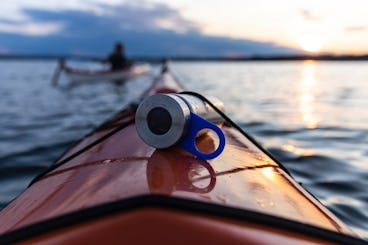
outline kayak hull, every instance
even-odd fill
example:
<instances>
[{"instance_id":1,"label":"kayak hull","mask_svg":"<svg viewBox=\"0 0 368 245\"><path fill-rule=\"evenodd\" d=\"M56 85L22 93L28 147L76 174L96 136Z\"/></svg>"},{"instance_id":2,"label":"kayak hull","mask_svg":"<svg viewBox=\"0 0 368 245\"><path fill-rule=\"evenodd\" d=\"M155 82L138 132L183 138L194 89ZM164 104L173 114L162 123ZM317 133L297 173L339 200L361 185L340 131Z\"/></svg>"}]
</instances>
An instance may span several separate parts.
<instances>
[{"instance_id":1,"label":"kayak hull","mask_svg":"<svg viewBox=\"0 0 368 245\"><path fill-rule=\"evenodd\" d=\"M82 222L71 222L67 224L58 220L53 220L53 222L64 226L55 230L55 225L50 223L45 233L37 236L32 236L27 240L27 244L119 244L123 243L132 244L207 244L211 243L220 244L335 244L321 239L317 230L309 229L304 229L303 234L285 230L282 228L283 224L279 222L277 226L273 226L265 227L264 224L258 224L251 220L236 220L226 217L222 217L175 209L165 209L161 207L142 207L124 212L114 213L114 215L107 215ZM351 244L351 240L345 240L342 235L342 241ZM13 237L9 236L7 240L11 241ZM21 235L28 237L26 233ZM13 236L18 235L14 233Z\"/></svg>"},{"instance_id":2,"label":"kayak hull","mask_svg":"<svg viewBox=\"0 0 368 245\"><path fill-rule=\"evenodd\" d=\"M92 82L99 81L124 81L132 78L136 76L142 75L148 73L150 70L150 66L146 64L139 65L134 65L130 68L126 69L113 71L107 70L93 70L77 69L66 67L64 69L70 81L74 83Z\"/></svg>"}]
</instances>

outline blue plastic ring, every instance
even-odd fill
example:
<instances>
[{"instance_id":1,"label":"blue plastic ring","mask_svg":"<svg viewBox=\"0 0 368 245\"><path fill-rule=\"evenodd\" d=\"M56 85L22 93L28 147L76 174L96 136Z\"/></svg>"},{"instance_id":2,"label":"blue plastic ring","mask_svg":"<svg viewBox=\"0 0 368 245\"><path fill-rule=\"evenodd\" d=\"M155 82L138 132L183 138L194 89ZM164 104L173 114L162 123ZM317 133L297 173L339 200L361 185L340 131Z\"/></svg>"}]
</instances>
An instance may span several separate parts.
<instances>
[{"instance_id":1,"label":"blue plastic ring","mask_svg":"<svg viewBox=\"0 0 368 245\"><path fill-rule=\"evenodd\" d=\"M214 158L221 154L225 146L225 137L221 129L216 125L191 112L190 113L190 121L189 130L186 136L182 140L179 144L180 147L193 154L200 158L205 160ZM217 135L219 139L219 144L216 150L210 153L206 154L199 151L196 145L196 137L198 132L203 129L210 129L214 131Z\"/></svg>"}]
</instances>

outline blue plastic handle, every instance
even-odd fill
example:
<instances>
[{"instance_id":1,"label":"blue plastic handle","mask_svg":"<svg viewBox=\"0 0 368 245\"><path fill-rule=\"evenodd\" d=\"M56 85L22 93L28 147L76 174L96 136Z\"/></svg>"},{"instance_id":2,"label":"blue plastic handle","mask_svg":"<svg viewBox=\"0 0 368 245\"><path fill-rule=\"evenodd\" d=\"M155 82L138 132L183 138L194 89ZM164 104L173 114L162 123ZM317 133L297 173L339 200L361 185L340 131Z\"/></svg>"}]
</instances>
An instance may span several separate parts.
<instances>
[{"instance_id":1,"label":"blue plastic handle","mask_svg":"<svg viewBox=\"0 0 368 245\"><path fill-rule=\"evenodd\" d=\"M221 129L216 125L191 112L190 113L190 121L189 130L186 136L182 140L179 144L183 149L195 155L200 158L205 160L214 158L221 154L225 146L225 137ZM210 153L206 154L199 151L196 145L196 137L198 132L203 129L210 129L214 131L217 135L219 139L219 143L218 148L214 151Z\"/></svg>"}]
</instances>

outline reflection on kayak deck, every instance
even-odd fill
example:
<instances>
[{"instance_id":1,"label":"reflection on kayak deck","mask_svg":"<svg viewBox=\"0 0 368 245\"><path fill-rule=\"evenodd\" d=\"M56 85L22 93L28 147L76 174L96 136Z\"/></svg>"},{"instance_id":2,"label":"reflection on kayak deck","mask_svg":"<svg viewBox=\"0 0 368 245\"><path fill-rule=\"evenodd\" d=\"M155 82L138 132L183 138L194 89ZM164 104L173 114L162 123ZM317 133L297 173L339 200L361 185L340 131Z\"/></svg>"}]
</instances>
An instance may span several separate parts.
<instances>
[{"instance_id":1,"label":"reflection on kayak deck","mask_svg":"<svg viewBox=\"0 0 368 245\"><path fill-rule=\"evenodd\" d=\"M150 191L157 194L170 194L174 191L183 191L201 193L208 193L213 189L216 183L216 178L214 170L208 162L188 156L178 154L172 151L162 150L156 150L148 161L147 168L147 179Z\"/></svg>"}]
</instances>

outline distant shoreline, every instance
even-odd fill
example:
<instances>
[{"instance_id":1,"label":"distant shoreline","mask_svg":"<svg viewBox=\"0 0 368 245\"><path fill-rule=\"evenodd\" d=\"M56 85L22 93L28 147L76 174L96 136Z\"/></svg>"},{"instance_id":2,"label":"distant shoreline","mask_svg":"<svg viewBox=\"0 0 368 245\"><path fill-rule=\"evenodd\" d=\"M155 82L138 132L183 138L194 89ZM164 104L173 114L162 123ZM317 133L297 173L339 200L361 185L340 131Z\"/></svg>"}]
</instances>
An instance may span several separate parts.
<instances>
[{"instance_id":1,"label":"distant shoreline","mask_svg":"<svg viewBox=\"0 0 368 245\"><path fill-rule=\"evenodd\" d=\"M165 59L168 59L174 61L302 61L306 60L325 61L368 61L368 55L268 55L270 56L262 55L256 55L252 56L239 56L235 57L215 56L135 56L129 57L130 60L143 62L158 63ZM36 55L14 54L0 54L0 60L57 60L61 59L81 61L100 61L104 59L104 57L98 56L76 55Z\"/></svg>"}]
</instances>

